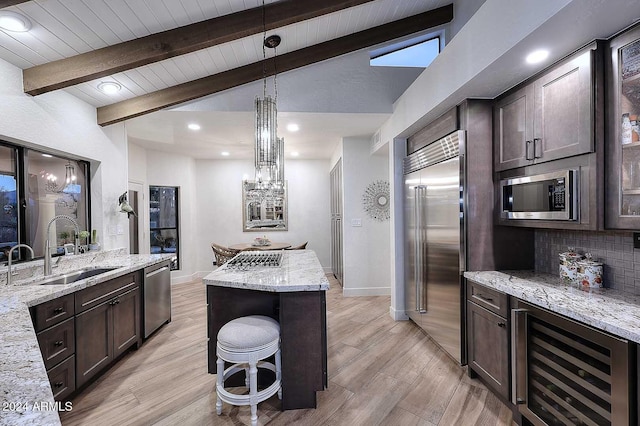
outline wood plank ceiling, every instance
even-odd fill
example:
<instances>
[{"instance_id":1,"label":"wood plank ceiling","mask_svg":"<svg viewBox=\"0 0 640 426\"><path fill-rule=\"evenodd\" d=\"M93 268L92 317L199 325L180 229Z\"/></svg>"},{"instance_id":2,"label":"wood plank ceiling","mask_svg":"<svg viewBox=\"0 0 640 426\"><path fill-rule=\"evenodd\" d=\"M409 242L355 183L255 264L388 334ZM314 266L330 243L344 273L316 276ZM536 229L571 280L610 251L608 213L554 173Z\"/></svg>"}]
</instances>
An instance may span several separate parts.
<instances>
[{"instance_id":1,"label":"wood plank ceiling","mask_svg":"<svg viewBox=\"0 0 640 426\"><path fill-rule=\"evenodd\" d=\"M34 25L30 31L22 33L0 32L0 58L23 69L25 92L36 95L55 90L64 89L98 108L98 124L107 125L260 79L265 69L269 75L273 74L273 57L263 67L262 32L265 26L268 34L278 34L284 40L277 50L278 73L286 71L419 32L447 23L453 18L453 7L440 0L266 0L264 10L261 0L87 0L70 2L59 0L38 0L34 1L0 0L0 8L26 15ZM124 88L115 95L106 95L97 89L99 82L117 81Z\"/></svg>"}]
</instances>

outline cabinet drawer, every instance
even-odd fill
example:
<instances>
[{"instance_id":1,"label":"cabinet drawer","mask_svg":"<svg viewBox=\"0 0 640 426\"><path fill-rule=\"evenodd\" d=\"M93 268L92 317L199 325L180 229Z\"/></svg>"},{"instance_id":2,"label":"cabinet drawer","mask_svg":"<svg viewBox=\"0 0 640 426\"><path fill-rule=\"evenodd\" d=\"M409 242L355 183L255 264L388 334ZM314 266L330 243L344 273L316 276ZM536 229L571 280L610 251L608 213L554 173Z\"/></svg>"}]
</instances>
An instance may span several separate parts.
<instances>
[{"instance_id":1,"label":"cabinet drawer","mask_svg":"<svg viewBox=\"0 0 640 426\"><path fill-rule=\"evenodd\" d=\"M508 297L506 294L479 284L470 280L467 280L467 300L472 301L480 306L505 318L508 316Z\"/></svg>"},{"instance_id":2,"label":"cabinet drawer","mask_svg":"<svg viewBox=\"0 0 640 426\"><path fill-rule=\"evenodd\" d=\"M75 304L76 310L79 313L98 305L134 288L138 285L136 278L136 273L131 273L93 286L76 292Z\"/></svg>"},{"instance_id":3,"label":"cabinet drawer","mask_svg":"<svg viewBox=\"0 0 640 426\"><path fill-rule=\"evenodd\" d=\"M75 312L74 309L74 294L70 294L38 305L31 308L31 313L36 333L59 323L64 320L73 316Z\"/></svg>"},{"instance_id":4,"label":"cabinet drawer","mask_svg":"<svg viewBox=\"0 0 640 426\"><path fill-rule=\"evenodd\" d=\"M56 325L37 334L37 338L46 368L49 369L75 352L75 335L74 318L70 318Z\"/></svg>"},{"instance_id":5,"label":"cabinet drawer","mask_svg":"<svg viewBox=\"0 0 640 426\"><path fill-rule=\"evenodd\" d=\"M64 361L47 371L54 399L58 401L63 400L75 391L75 356L73 355Z\"/></svg>"}]
</instances>

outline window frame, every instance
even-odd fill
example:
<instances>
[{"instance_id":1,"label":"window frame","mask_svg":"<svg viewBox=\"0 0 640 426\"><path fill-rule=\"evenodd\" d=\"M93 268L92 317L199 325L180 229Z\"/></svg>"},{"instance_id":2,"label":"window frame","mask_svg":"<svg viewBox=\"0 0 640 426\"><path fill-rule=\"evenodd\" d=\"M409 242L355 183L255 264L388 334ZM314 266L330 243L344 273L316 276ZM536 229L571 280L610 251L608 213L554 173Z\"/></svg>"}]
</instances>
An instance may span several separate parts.
<instances>
[{"instance_id":1,"label":"window frame","mask_svg":"<svg viewBox=\"0 0 640 426\"><path fill-rule=\"evenodd\" d=\"M81 168L85 178L86 194L86 202L84 219L88 230L92 230L91 215L91 181L90 177L91 167L90 162L76 157L61 155L60 153L47 150L45 147L29 147L16 144L0 139L0 146L12 149L14 154L16 187L17 221L18 243L33 246L33 242L28 239L30 228L28 217L27 189L29 169L29 162L28 153L49 154L56 158L74 162ZM27 260L31 260L30 255L27 255L27 250L21 247L17 250L18 256L16 262ZM38 256L34 259L42 259L44 256ZM1 261L6 264L7 259Z\"/></svg>"}]
</instances>

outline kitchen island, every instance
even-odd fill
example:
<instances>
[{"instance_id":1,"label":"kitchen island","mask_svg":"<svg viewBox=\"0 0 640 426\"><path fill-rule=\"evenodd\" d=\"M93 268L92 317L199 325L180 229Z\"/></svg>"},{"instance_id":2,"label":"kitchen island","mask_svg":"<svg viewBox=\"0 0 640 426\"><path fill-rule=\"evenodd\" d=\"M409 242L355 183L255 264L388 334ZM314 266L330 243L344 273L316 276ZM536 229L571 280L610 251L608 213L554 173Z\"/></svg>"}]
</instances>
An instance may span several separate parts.
<instances>
[{"instance_id":1,"label":"kitchen island","mask_svg":"<svg viewBox=\"0 0 640 426\"><path fill-rule=\"evenodd\" d=\"M60 425L58 410L70 409L63 401L56 405L39 346L29 308L107 281L167 260L174 255L129 255L123 250L92 252L76 256L66 256L59 258L53 273L59 275L90 265L94 267L115 268L108 272L72 283L60 285L36 285L43 277L43 261L39 260L15 265L13 270L18 274L14 279L13 285L6 285L6 268L0 268L0 339L3 343L0 347L0 425L28 424L33 425Z\"/></svg>"},{"instance_id":2,"label":"kitchen island","mask_svg":"<svg viewBox=\"0 0 640 426\"><path fill-rule=\"evenodd\" d=\"M249 315L266 315L280 322L281 334L282 377L282 409L316 408L316 392L324 389L327 385L326 301L325 294L329 287L329 283L315 253L310 250L283 251L280 266L253 266L231 267L226 263L202 279L207 286L208 344L208 372L216 374L216 340L219 329L228 322L236 318Z\"/></svg>"}]
</instances>

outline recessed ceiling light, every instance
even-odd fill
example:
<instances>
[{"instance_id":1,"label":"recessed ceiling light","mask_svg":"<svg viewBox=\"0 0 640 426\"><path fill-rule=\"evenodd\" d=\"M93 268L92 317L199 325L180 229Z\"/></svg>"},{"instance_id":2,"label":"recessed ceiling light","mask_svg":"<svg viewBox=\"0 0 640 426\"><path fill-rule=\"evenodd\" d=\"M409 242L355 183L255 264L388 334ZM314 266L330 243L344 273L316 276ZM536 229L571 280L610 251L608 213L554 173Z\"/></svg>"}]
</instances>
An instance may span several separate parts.
<instances>
[{"instance_id":1,"label":"recessed ceiling light","mask_svg":"<svg viewBox=\"0 0 640 426\"><path fill-rule=\"evenodd\" d=\"M296 157L300 156L299 155L299 152L291 152L291 156Z\"/></svg>"},{"instance_id":2,"label":"recessed ceiling light","mask_svg":"<svg viewBox=\"0 0 640 426\"><path fill-rule=\"evenodd\" d=\"M294 123L291 123L287 125L287 130L291 132L295 132L299 131L299 125L298 125Z\"/></svg>"},{"instance_id":3,"label":"recessed ceiling light","mask_svg":"<svg viewBox=\"0 0 640 426\"><path fill-rule=\"evenodd\" d=\"M42 156L47 158L51 158L53 157L52 155L43 153L42 155L41 153Z\"/></svg>"},{"instance_id":4,"label":"recessed ceiling light","mask_svg":"<svg viewBox=\"0 0 640 426\"><path fill-rule=\"evenodd\" d=\"M195 123L189 123L187 127L189 127L187 128L193 131L196 131L201 129L201 126L199 124Z\"/></svg>"},{"instance_id":5,"label":"recessed ceiling light","mask_svg":"<svg viewBox=\"0 0 640 426\"><path fill-rule=\"evenodd\" d=\"M19 32L24 32L28 31L31 27L31 23L28 18L18 13L9 11L0 11L0 28L8 31Z\"/></svg>"},{"instance_id":6,"label":"recessed ceiling light","mask_svg":"<svg viewBox=\"0 0 640 426\"><path fill-rule=\"evenodd\" d=\"M221 152L221 155L224 156L228 156L231 154L229 153L230 152L225 151Z\"/></svg>"},{"instance_id":7,"label":"recessed ceiling light","mask_svg":"<svg viewBox=\"0 0 640 426\"><path fill-rule=\"evenodd\" d=\"M98 89L104 93L110 95L114 94L120 91L122 87L119 83L111 81L105 81L98 84Z\"/></svg>"},{"instance_id":8,"label":"recessed ceiling light","mask_svg":"<svg viewBox=\"0 0 640 426\"><path fill-rule=\"evenodd\" d=\"M530 53L526 58L526 62L530 64L535 64L543 61L548 57L549 53L549 51L540 49L542 50L537 50Z\"/></svg>"}]
</instances>

